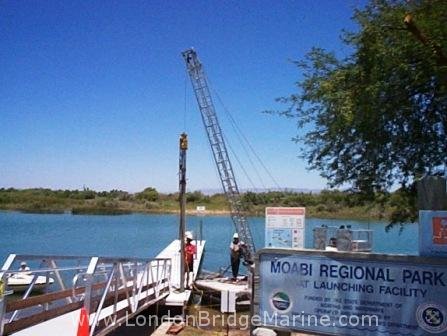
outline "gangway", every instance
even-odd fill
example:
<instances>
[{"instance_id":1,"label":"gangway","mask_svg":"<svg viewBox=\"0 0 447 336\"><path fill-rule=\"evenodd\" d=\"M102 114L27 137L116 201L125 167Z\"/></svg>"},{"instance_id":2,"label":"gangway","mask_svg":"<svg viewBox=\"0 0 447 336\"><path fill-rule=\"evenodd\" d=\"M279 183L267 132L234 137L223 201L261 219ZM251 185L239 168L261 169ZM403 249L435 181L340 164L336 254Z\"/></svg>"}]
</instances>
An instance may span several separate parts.
<instances>
[{"instance_id":1,"label":"gangway","mask_svg":"<svg viewBox=\"0 0 447 336\"><path fill-rule=\"evenodd\" d=\"M0 272L0 335L38 336L59 335L69 336L77 334L82 309L87 313L91 336L105 335L142 311L166 298L170 294L171 258L153 258L155 259L67 256L43 256L10 254ZM8 279L23 272L17 271L21 262L27 262L30 269L31 280L23 292L6 295L11 293ZM36 281L44 277L47 285L36 294Z\"/></svg>"}]
</instances>

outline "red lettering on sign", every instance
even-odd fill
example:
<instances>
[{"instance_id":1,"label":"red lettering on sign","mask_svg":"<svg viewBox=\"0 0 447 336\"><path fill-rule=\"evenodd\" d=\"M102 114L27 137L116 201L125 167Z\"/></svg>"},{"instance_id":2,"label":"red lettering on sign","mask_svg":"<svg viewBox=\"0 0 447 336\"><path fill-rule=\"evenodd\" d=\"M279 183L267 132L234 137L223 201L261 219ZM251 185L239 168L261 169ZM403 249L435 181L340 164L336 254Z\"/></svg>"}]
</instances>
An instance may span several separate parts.
<instances>
[{"instance_id":1,"label":"red lettering on sign","mask_svg":"<svg viewBox=\"0 0 447 336\"><path fill-rule=\"evenodd\" d=\"M305 208L289 208L283 207L285 208L267 208L266 210L266 214L269 215L285 215L289 216L304 215L305 213Z\"/></svg>"}]
</instances>

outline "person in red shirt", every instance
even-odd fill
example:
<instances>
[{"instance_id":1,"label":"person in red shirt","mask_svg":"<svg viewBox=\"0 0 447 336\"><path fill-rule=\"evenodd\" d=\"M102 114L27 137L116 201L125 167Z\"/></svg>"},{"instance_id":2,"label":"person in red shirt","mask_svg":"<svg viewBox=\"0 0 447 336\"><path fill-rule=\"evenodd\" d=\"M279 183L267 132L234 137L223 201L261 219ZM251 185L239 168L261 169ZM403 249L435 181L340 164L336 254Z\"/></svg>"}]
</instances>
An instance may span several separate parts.
<instances>
[{"instance_id":1,"label":"person in red shirt","mask_svg":"<svg viewBox=\"0 0 447 336\"><path fill-rule=\"evenodd\" d=\"M193 272L194 259L196 252L196 246L191 243L193 239L192 235L189 231L186 235L186 241L184 253L185 266L186 278L186 289L190 289L189 284L189 278L190 272Z\"/></svg>"}]
</instances>

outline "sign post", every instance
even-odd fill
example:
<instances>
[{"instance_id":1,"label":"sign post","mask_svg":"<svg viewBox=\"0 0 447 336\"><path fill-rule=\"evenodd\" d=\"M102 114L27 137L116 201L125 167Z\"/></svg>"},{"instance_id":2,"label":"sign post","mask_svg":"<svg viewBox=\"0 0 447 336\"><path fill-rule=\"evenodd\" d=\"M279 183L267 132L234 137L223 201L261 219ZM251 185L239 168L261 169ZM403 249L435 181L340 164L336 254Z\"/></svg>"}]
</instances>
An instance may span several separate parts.
<instances>
[{"instance_id":1,"label":"sign post","mask_svg":"<svg viewBox=\"0 0 447 336\"><path fill-rule=\"evenodd\" d=\"M206 214L206 206L197 206L196 209L196 215L200 217L198 233L200 238L200 241L198 238L197 241L201 246L203 239L203 218Z\"/></svg>"}]
</instances>

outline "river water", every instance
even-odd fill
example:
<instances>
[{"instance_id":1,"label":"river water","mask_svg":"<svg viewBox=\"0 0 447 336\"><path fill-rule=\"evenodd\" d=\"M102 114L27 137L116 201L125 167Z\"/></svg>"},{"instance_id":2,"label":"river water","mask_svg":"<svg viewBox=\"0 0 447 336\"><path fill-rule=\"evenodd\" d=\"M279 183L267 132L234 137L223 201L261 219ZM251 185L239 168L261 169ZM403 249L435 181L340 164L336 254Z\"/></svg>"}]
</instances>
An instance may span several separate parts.
<instances>
[{"instance_id":1,"label":"river water","mask_svg":"<svg viewBox=\"0 0 447 336\"><path fill-rule=\"evenodd\" d=\"M80 255L154 257L177 236L179 219L177 215L168 215L136 214L116 216L53 214L27 214L15 212L0 212L0 254L1 264L10 253L23 254ZM313 219L306 219L306 232L305 247L312 247L312 229L323 224L330 226L350 225L354 228L368 228L374 231L373 252L417 255L418 230L416 224L407 224L402 231L397 226L386 233L386 222L368 221ZM187 220L188 229L197 232L201 220L203 224L203 236L207 241L205 258L203 262L203 269L217 271L220 267L229 265L228 247L234 231L229 216L209 216L203 217L189 216ZM258 249L264 246L264 218L258 217L249 218L255 243Z\"/></svg>"}]
</instances>

